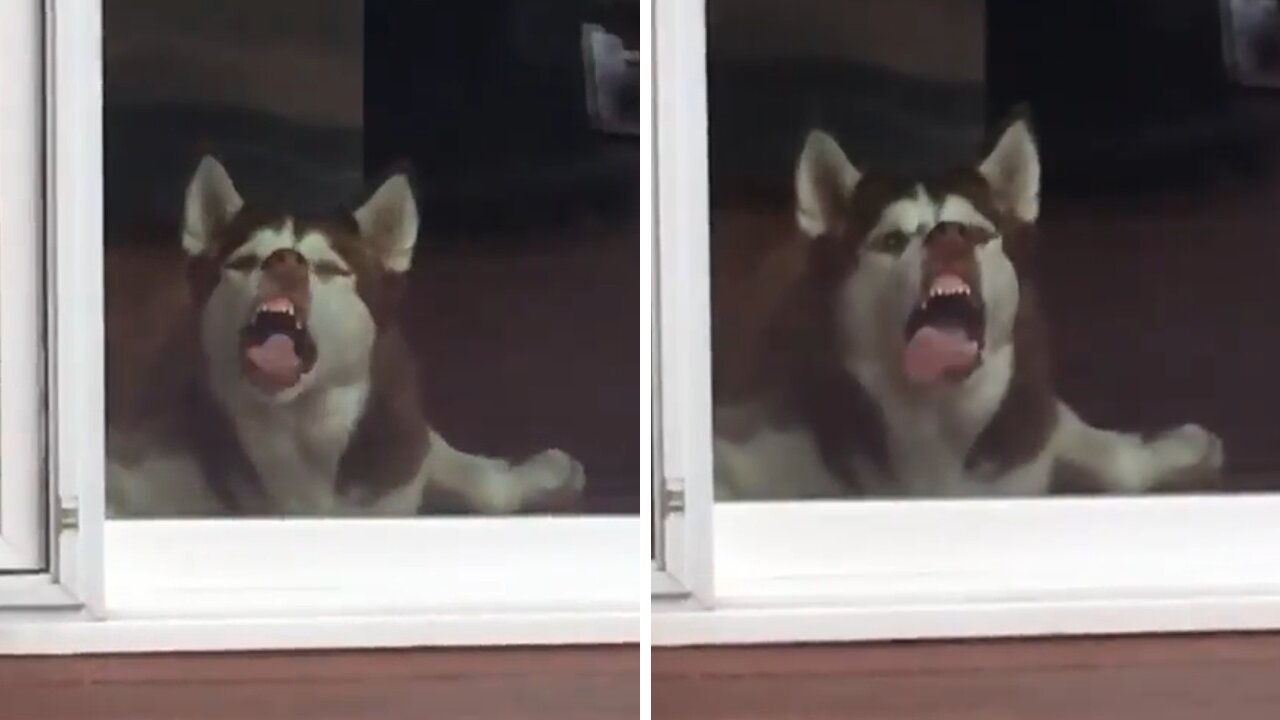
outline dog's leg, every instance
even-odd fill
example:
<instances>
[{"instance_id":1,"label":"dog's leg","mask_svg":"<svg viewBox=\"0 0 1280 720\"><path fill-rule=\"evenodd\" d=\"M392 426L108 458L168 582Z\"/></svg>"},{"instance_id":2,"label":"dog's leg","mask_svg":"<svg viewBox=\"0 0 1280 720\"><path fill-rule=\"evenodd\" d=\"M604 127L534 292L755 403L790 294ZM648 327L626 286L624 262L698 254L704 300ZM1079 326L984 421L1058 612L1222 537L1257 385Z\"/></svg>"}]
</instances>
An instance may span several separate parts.
<instances>
[{"instance_id":1,"label":"dog's leg","mask_svg":"<svg viewBox=\"0 0 1280 720\"><path fill-rule=\"evenodd\" d=\"M771 500L841 497L849 493L848 487L827 468L811 435L802 427L763 428L742 443L719 437L714 440L714 462L715 496L717 500Z\"/></svg>"},{"instance_id":2,"label":"dog's leg","mask_svg":"<svg viewBox=\"0 0 1280 720\"><path fill-rule=\"evenodd\" d=\"M108 518L212 517L227 515L228 509L209 487L200 466L191 457L176 453L154 453L134 463L126 465L109 456L106 461L106 501Z\"/></svg>"},{"instance_id":3,"label":"dog's leg","mask_svg":"<svg viewBox=\"0 0 1280 720\"><path fill-rule=\"evenodd\" d=\"M849 493L848 484L834 475L824 462L812 433L805 426L795 423L780 426L763 421L765 408L749 404L723 405L715 407L715 433L713 444L715 496L717 500L776 500L841 497Z\"/></svg>"},{"instance_id":4,"label":"dog's leg","mask_svg":"<svg viewBox=\"0 0 1280 720\"><path fill-rule=\"evenodd\" d=\"M488 514L505 514L524 510L572 505L579 498L585 484L585 477L582 466L568 454L556 449L546 450L515 466L503 460L468 454L453 448L438 433L432 432L430 449L423 468L427 490L440 489L461 498L472 511Z\"/></svg>"},{"instance_id":5,"label":"dog's leg","mask_svg":"<svg viewBox=\"0 0 1280 720\"><path fill-rule=\"evenodd\" d=\"M1222 442L1217 436L1198 425L1188 424L1146 440L1138 436L1094 428L1083 421L1065 404L1059 402L1059 423L1054 438L1057 463L1078 478L1077 482L1104 492L1137 493L1173 488L1210 487L1218 482L1224 459Z\"/></svg>"}]
</instances>

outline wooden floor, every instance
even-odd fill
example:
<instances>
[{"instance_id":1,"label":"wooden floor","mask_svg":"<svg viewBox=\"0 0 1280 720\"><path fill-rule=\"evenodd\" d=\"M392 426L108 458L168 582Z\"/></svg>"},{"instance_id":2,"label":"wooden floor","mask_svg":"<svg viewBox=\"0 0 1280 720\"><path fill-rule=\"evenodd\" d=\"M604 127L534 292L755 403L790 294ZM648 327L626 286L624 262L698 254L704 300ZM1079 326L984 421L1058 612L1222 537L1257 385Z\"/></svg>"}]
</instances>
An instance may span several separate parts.
<instances>
[{"instance_id":1,"label":"wooden floor","mask_svg":"<svg viewBox=\"0 0 1280 720\"><path fill-rule=\"evenodd\" d=\"M653 716L655 720L1141 720L1253 720L1280 718L1280 635L904 644L834 647L661 650L654 653ZM0 720L287 720L397 720L618 720L639 718L639 653L636 648L634 649L486 650L0 659Z\"/></svg>"},{"instance_id":2,"label":"wooden floor","mask_svg":"<svg viewBox=\"0 0 1280 720\"><path fill-rule=\"evenodd\" d=\"M986 642L797 648L662 650L654 651L653 720L814 720L1148 720L1255 720L1280 718L1280 636L1253 636Z\"/></svg>"},{"instance_id":3,"label":"wooden floor","mask_svg":"<svg viewBox=\"0 0 1280 720\"><path fill-rule=\"evenodd\" d=\"M0 659L0 720L286 720L408 720L635 720L639 715L639 651L635 647L603 649L499 650L125 657Z\"/></svg>"}]
</instances>

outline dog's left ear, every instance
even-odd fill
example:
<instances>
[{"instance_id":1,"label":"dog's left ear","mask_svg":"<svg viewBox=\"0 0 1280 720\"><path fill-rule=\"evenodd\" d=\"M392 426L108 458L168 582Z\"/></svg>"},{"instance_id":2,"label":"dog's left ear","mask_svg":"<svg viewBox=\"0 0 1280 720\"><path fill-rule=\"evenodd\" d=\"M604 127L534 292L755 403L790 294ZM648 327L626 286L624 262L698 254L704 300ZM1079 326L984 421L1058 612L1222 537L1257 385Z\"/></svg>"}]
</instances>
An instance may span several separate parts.
<instances>
[{"instance_id":1,"label":"dog's left ear","mask_svg":"<svg viewBox=\"0 0 1280 720\"><path fill-rule=\"evenodd\" d=\"M999 209L1027 222L1033 222L1038 218L1041 175L1041 168L1038 150L1028 122L1022 117L1008 125L985 160L979 165L979 170L990 186L996 205Z\"/></svg>"},{"instance_id":2,"label":"dog's left ear","mask_svg":"<svg viewBox=\"0 0 1280 720\"><path fill-rule=\"evenodd\" d=\"M795 178L797 226L811 239L829 233L838 233L845 222L847 204L862 176L835 139L829 133L814 129L808 134L797 164Z\"/></svg>"},{"instance_id":3,"label":"dog's left ear","mask_svg":"<svg viewBox=\"0 0 1280 720\"><path fill-rule=\"evenodd\" d=\"M208 255L213 251L218 229L226 225L243 206L244 202L223 165L211 155L204 155L198 165L185 192L181 245L189 257Z\"/></svg>"},{"instance_id":4,"label":"dog's left ear","mask_svg":"<svg viewBox=\"0 0 1280 720\"><path fill-rule=\"evenodd\" d=\"M406 172L399 172L389 177L353 214L364 242L370 243L376 255L386 269L396 273L405 273L410 267L419 229L419 215L412 185Z\"/></svg>"}]
</instances>

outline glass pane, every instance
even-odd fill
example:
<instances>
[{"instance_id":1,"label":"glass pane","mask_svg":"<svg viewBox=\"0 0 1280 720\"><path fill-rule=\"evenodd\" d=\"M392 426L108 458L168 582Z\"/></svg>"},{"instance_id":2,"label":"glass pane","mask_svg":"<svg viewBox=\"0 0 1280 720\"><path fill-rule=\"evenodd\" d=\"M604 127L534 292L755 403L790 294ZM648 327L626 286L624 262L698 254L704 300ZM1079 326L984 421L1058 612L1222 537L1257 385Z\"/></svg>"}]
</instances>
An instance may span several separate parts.
<instances>
[{"instance_id":1,"label":"glass pane","mask_svg":"<svg viewBox=\"0 0 1280 720\"><path fill-rule=\"evenodd\" d=\"M1271 319L1271 274L1280 262L1272 230L1280 213L1274 169L1280 120L1280 12L1274 2L1200 0L1046 3L950 0L708 0L708 68L711 160L717 487L720 498L955 497L1264 490L1280 486L1273 388L1280 349Z\"/></svg>"},{"instance_id":2,"label":"glass pane","mask_svg":"<svg viewBox=\"0 0 1280 720\"><path fill-rule=\"evenodd\" d=\"M620 1L422 3L403 0L186 0L105 0L109 493L112 516L309 515L548 512L635 513L639 508L638 381L638 4Z\"/></svg>"}]
</instances>

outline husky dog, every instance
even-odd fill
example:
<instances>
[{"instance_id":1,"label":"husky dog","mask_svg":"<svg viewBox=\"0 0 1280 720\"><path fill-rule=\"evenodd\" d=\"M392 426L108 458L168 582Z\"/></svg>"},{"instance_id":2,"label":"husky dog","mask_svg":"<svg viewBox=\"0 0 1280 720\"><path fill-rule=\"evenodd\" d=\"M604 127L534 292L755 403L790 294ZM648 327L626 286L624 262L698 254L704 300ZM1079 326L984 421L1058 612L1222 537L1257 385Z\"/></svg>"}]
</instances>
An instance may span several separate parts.
<instances>
[{"instance_id":1,"label":"husky dog","mask_svg":"<svg viewBox=\"0 0 1280 720\"><path fill-rule=\"evenodd\" d=\"M397 299L411 262L420 220L408 175L392 174L357 210L317 218L267 211L245 203L221 163L205 156L187 187L181 242L187 268L186 297L151 293L146 307L135 299L138 284L163 284L163 278L118 280L108 291L109 408L108 449L108 502L114 515L414 515L438 492L480 513L506 513L573 500L586 482L580 464L559 450L547 450L518 465L463 453L451 447L424 419L414 361L396 322ZM124 347L142 334L137 327L172 303L180 308L169 332L146 353ZM119 380L133 371L135 391Z\"/></svg>"},{"instance_id":2,"label":"husky dog","mask_svg":"<svg viewBox=\"0 0 1280 720\"><path fill-rule=\"evenodd\" d=\"M1053 393L1046 336L1027 265L1039 211L1040 159L1030 126L1021 118L1011 121L979 165L928 179L907 182L857 169L830 135L814 130L808 137L795 170L796 219L807 246L807 262L770 323L765 374L776 382L743 403L717 408L716 475L719 497L751 499L843 496L1036 496L1064 487L1130 493L1214 483L1220 474L1224 454L1220 439L1198 425L1184 425L1151 438L1096 429L1085 423Z\"/></svg>"}]
</instances>

